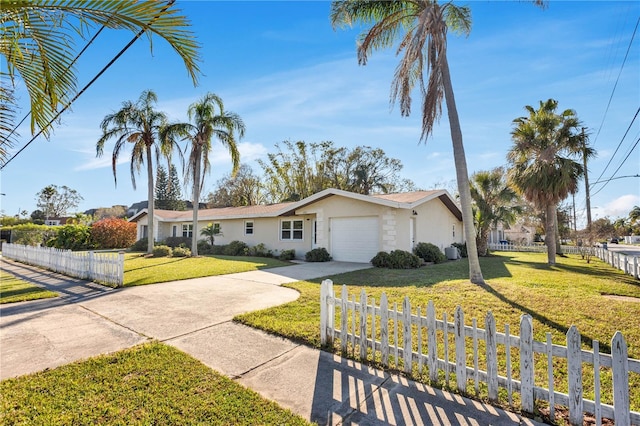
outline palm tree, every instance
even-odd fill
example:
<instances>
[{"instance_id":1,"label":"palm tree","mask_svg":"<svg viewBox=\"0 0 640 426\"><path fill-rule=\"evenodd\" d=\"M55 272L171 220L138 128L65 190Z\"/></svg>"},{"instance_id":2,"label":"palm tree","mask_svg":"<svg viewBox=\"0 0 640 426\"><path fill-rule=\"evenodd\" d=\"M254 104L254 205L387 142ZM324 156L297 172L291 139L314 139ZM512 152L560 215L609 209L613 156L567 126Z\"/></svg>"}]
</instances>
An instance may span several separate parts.
<instances>
[{"instance_id":1,"label":"palm tree","mask_svg":"<svg viewBox=\"0 0 640 426\"><path fill-rule=\"evenodd\" d=\"M171 154L176 146L170 141L161 140L157 138L159 131L169 123L165 114L154 109L157 99L156 95L151 89L142 93L136 102L128 101L124 102L120 110L105 117L100 125L103 133L97 144L97 158L103 155L105 143L112 138L116 139L112 155L112 166L114 181L117 187L116 164L127 143L131 144L131 150L130 171L133 188L136 189L136 183L135 176L145 162L147 167L148 191L148 253L152 253L154 245L154 178L153 151L155 150L156 162L162 156L167 158L170 162Z\"/></svg>"},{"instance_id":2,"label":"palm tree","mask_svg":"<svg viewBox=\"0 0 640 426\"><path fill-rule=\"evenodd\" d=\"M183 60L188 73L196 85L199 72L198 55L199 46L189 28L190 23L174 5L174 0L165 1L145 0L124 0L109 2L94 0L80 2L73 0L21 0L17 1L3 1L0 10L0 25L2 29L2 42L0 46L0 53L6 60L6 69L0 71L2 86L0 93L0 109L3 113L0 123L0 158L4 163L3 153L6 147L10 146L15 114L17 107L12 88L16 83L17 75L25 86L30 97L31 127L32 135L38 127L46 137L50 134L49 124L71 101L76 93L76 77L73 65L76 56L74 40L79 36L86 37L88 26L95 24L111 29L128 29L141 36L145 31L151 39L152 33L165 39Z\"/></svg>"},{"instance_id":3,"label":"palm tree","mask_svg":"<svg viewBox=\"0 0 640 426\"><path fill-rule=\"evenodd\" d=\"M530 116L517 118L513 122L515 127L512 133L513 146L506 156L511 166L508 173L510 181L526 199L545 212L545 229L549 265L555 264L556 248L555 227L558 203L577 190L578 180L584 173L584 167L574 159L582 159L583 144L581 135L577 133L580 123L574 110L568 109L559 114L556 112L558 104L556 100L550 99L545 102L541 101L537 110L530 106L525 106Z\"/></svg>"},{"instance_id":4,"label":"palm tree","mask_svg":"<svg viewBox=\"0 0 640 426\"><path fill-rule=\"evenodd\" d=\"M469 8L448 2L442 5L433 0L386 1L349 0L332 1L330 16L333 27L357 24L373 25L360 36L357 51L359 63L365 66L373 50L392 46L399 39L398 54L403 53L392 82L391 95L392 103L399 100L401 116L409 116L411 107L411 93L416 83L420 87L422 98L422 128L421 141L425 141L432 132L434 124L440 118L443 97L446 103L451 131L458 186L463 216L465 235L468 246L470 280L475 283L484 283L476 248L468 175L461 131L452 86L446 54L447 36L448 29L465 34L470 32L471 20ZM425 87L423 72L428 73L428 80Z\"/></svg>"},{"instance_id":5,"label":"palm tree","mask_svg":"<svg viewBox=\"0 0 640 426\"><path fill-rule=\"evenodd\" d=\"M473 174L471 178L470 185L471 196L474 202L474 211L475 223L477 227L477 245L479 256L486 256L488 253L488 238L489 230L501 223L514 224L516 216L521 210L520 206L513 205L518 198L518 194L507 184L504 170L501 168L497 168L490 171L481 171Z\"/></svg>"},{"instance_id":6,"label":"palm tree","mask_svg":"<svg viewBox=\"0 0 640 426\"><path fill-rule=\"evenodd\" d=\"M207 93L204 97L189 106L188 111L189 120L194 123L178 123L168 126L161 134L162 140L175 141L179 138L189 141L190 151L187 167L186 181L192 180L193 185L192 194L193 210L192 233L192 256L197 256L197 229L200 194L204 183L204 177L210 170L209 154L212 148L212 138L218 139L228 150L231 156L232 164L232 177L237 171L241 162L236 140L236 133L239 139L244 136L245 128L243 121L236 113L225 111L222 99L213 93Z\"/></svg>"},{"instance_id":7,"label":"palm tree","mask_svg":"<svg viewBox=\"0 0 640 426\"><path fill-rule=\"evenodd\" d=\"M203 228L200 232L200 235L208 238L209 242L212 247L214 246L215 238L215 236L221 235L221 231L220 227L212 223L209 223L207 227Z\"/></svg>"}]
</instances>

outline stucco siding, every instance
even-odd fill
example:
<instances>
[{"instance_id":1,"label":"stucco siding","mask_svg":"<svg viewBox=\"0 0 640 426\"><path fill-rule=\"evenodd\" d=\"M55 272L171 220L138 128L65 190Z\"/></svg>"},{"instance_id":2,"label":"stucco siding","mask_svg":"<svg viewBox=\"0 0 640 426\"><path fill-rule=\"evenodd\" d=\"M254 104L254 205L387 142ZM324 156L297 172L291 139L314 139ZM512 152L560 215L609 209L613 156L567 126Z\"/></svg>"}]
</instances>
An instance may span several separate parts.
<instances>
[{"instance_id":1,"label":"stucco siding","mask_svg":"<svg viewBox=\"0 0 640 426\"><path fill-rule=\"evenodd\" d=\"M416 224L415 229L416 243L422 242L426 242L434 244L442 250L455 242L460 243L464 241L463 227L461 222L448 210L440 200L435 199L416 208Z\"/></svg>"}]
</instances>

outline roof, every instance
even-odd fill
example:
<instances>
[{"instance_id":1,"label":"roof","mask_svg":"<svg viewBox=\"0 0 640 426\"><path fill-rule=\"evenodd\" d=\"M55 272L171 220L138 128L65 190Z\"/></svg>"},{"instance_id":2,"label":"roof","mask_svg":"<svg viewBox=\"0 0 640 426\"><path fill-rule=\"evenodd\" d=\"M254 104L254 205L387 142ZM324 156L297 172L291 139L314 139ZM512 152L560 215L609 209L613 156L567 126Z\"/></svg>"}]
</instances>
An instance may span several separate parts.
<instances>
[{"instance_id":1,"label":"roof","mask_svg":"<svg viewBox=\"0 0 640 426\"><path fill-rule=\"evenodd\" d=\"M444 190L418 191L404 193L365 195L337 189L329 188L299 201L274 204L270 205L260 205L206 209L200 209L198 215L199 220L208 221L227 219L234 219L287 216L294 215L297 210L321 200L333 196L340 196L394 208L412 209L424 203L437 198L460 220L462 220L462 213L452 197ZM192 219L193 214L192 210L184 211L172 211L155 209L153 215L168 222L184 222ZM136 221L148 213L146 208L132 217L129 221Z\"/></svg>"}]
</instances>

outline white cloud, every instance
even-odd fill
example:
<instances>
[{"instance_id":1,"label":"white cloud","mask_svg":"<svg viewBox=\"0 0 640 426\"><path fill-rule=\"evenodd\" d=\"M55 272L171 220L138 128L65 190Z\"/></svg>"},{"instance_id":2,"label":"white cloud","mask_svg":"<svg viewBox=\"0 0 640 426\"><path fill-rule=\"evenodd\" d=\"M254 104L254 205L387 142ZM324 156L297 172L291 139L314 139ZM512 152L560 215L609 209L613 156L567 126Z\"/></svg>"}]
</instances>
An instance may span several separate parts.
<instances>
[{"instance_id":1,"label":"white cloud","mask_svg":"<svg viewBox=\"0 0 640 426\"><path fill-rule=\"evenodd\" d=\"M632 194L626 194L611 201L599 208L599 216L612 218L627 217L632 208L637 205L640 205L640 196Z\"/></svg>"}]
</instances>

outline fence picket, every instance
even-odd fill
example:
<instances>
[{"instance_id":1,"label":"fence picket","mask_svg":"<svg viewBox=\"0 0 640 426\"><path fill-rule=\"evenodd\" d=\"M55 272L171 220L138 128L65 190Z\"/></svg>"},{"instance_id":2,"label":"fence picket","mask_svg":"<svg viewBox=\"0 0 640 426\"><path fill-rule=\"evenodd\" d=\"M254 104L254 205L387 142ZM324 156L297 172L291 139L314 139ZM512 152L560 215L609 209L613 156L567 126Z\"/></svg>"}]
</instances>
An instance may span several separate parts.
<instances>
[{"instance_id":1,"label":"fence picket","mask_svg":"<svg viewBox=\"0 0 640 426\"><path fill-rule=\"evenodd\" d=\"M389 351L388 314L388 304L387 297L385 293L381 294L380 308L381 318L380 322L381 342L381 361L384 366L387 367L389 366Z\"/></svg>"},{"instance_id":2,"label":"fence picket","mask_svg":"<svg viewBox=\"0 0 640 426\"><path fill-rule=\"evenodd\" d=\"M508 402L509 406L512 406L512 398L513 388L512 377L511 354L511 349L510 328L509 324L505 324L505 343L506 363L507 385Z\"/></svg>"},{"instance_id":3,"label":"fence picket","mask_svg":"<svg viewBox=\"0 0 640 426\"><path fill-rule=\"evenodd\" d=\"M427 307L427 355L430 381L436 382L438 377L437 360L436 325L435 309L434 306L433 301L429 300Z\"/></svg>"},{"instance_id":4,"label":"fence picket","mask_svg":"<svg viewBox=\"0 0 640 426\"><path fill-rule=\"evenodd\" d=\"M534 370L533 347L533 330L532 317L526 314L521 316L520 331L520 370L521 390L520 388L522 409L529 413L534 413Z\"/></svg>"},{"instance_id":5,"label":"fence picket","mask_svg":"<svg viewBox=\"0 0 640 426\"><path fill-rule=\"evenodd\" d=\"M488 396L491 401L497 402L498 398L498 384L497 361L497 352L496 329L495 319L491 311L489 311L485 318L486 346L487 374Z\"/></svg>"},{"instance_id":6,"label":"fence picket","mask_svg":"<svg viewBox=\"0 0 640 426\"><path fill-rule=\"evenodd\" d=\"M416 331L417 339L418 365L418 371L420 375L423 370L422 344L422 328L421 313L421 309L419 305L417 308L417 317L418 319L416 323L417 333Z\"/></svg>"},{"instance_id":7,"label":"fence picket","mask_svg":"<svg viewBox=\"0 0 640 426\"><path fill-rule=\"evenodd\" d=\"M341 351L345 354L347 351L347 340L346 336L348 335L348 293L347 286L343 284L342 288L341 299Z\"/></svg>"},{"instance_id":8,"label":"fence picket","mask_svg":"<svg viewBox=\"0 0 640 426\"><path fill-rule=\"evenodd\" d=\"M327 306L328 302L327 297L328 284L329 280L325 280L321 282L320 291L320 341L321 345L326 345L327 341L327 317L328 319L327 310Z\"/></svg>"},{"instance_id":9,"label":"fence picket","mask_svg":"<svg viewBox=\"0 0 640 426\"><path fill-rule=\"evenodd\" d=\"M449 387L449 383L450 365L449 360L448 329L448 325L447 314L445 311L443 314L443 320L444 352L445 382L447 387Z\"/></svg>"},{"instance_id":10,"label":"fence picket","mask_svg":"<svg viewBox=\"0 0 640 426\"><path fill-rule=\"evenodd\" d=\"M479 393L479 360L478 341L477 322L476 318L472 318L472 332L474 355L474 390L476 395L480 394Z\"/></svg>"},{"instance_id":11,"label":"fence picket","mask_svg":"<svg viewBox=\"0 0 640 426\"><path fill-rule=\"evenodd\" d=\"M567 344L567 349L569 400L569 421L572 425L581 426L583 423L583 395L582 378L581 341L580 335L576 327L572 325L569 329L566 336Z\"/></svg>"},{"instance_id":12,"label":"fence picket","mask_svg":"<svg viewBox=\"0 0 640 426\"><path fill-rule=\"evenodd\" d=\"M549 415L552 422L555 422L555 396L554 385L553 362L553 350L552 337L551 333L547 332L546 335L546 351L547 357L548 379L548 386L549 394L548 398L549 406Z\"/></svg>"},{"instance_id":13,"label":"fence picket","mask_svg":"<svg viewBox=\"0 0 640 426\"><path fill-rule=\"evenodd\" d=\"M397 303L394 303L393 313L394 331L394 353L395 365L396 369L399 369L399 346L398 323L398 318Z\"/></svg>"},{"instance_id":14,"label":"fence picket","mask_svg":"<svg viewBox=\"0 0 640 426\"><path fill-rule=\"evenodd\" d=\"M612 363L613 377L613 395L615 411L615 426L630 426L630 404L628 378L628 352L627 345L624 338L618 330L614 335L611 345L611 350L613 359Z\"/></svg>"},{"instance_id":15,"label":"fence picket","mask_svg":"<svg viewBox=\"0 0 640 426\"><path fill-rule=\"evenodd\" d=\"M405 296L403 303L403 363L404 361L403 371L410 373L412 368L412 343L411 310L411 306L409 298Z\"/></svg>"},{"instance_id":16,"label":"fence picket","mask_svg":"<svg viewBox=\"0 0 640 426\"><path fill-rule=\"evenodd\" d=\"M360 296L360 307L359 311L360 319L360 359L366 359L367 353L367 297L366 292L362 288Z\"/></svg>"},{"instance_id":17,"label":"fence picket","mask_svg":"<svg viewBox=\"0 0 640 426\"><path fill-rule=\"evenodd\" d=\"M598 340L593 340L593 356L594 378L594 393L595 397L594 400L595 406L594 415L596 422L596 426L601 426L602 416L601 410L600 393L600 363L599 344Z\"/></svg>"},{"instance_id":18,"label":"fence picket","mask_svg":"<svg viewBox=\"0 0 640 426\"><path fill-rule=\"evenodd\" d=\"M455 310L454 314L455 318L454 324L455 330L456 374L456 379L457 389L461 392L466 392L466 356L465 345L464 314L461 307L458 305Z\"/></svg>"}]
</instances>

